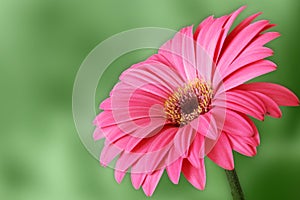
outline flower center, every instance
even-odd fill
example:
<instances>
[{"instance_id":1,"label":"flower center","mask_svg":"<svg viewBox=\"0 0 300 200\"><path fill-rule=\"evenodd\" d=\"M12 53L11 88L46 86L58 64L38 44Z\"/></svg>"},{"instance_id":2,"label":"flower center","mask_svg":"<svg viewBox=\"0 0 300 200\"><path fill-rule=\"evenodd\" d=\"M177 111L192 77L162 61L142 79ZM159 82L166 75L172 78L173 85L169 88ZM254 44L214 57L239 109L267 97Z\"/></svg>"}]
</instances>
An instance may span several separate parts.
<instances>
[{"instance_id":1,"label":"flower center","mask_svg":"<svg viewBox=\"0 0 300 200\"><path fill-rule=\"evenodd\" d=\"M187 124L196 118L200 115L205 113L209 111L210 107L211 100L213 92L207 83L199 79L196 79L178 88L172 95L170 95L164 104L164 109L168 120L177 125L182 126Z\"/></svg>"}]
</instances>

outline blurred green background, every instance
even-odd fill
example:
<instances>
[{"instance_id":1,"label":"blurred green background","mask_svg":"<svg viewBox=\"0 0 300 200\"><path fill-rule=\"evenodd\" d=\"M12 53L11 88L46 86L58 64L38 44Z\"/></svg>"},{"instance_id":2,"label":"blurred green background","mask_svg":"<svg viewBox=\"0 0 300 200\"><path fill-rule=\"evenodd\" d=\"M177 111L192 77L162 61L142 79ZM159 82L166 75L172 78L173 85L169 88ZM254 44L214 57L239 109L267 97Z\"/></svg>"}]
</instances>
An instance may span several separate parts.
<instances>
[{"instance_id":1,"label":"blurred green background","mask_svg":"<svg viewBox=\"0 0 300 200\"><path fill-rule=\"evenodd\" d=\"M133 190L128 175L120 186L114 181L112 169L100 167L98 163L86 150L79 140L72 116L72 88L76 73L85 57L99 43L114 34L133 28L149 26L170 28L177 30L184 26L197 24L209 15L221 16L228 13L247 3L248 7L237 20L253 13L263 11L263 17L279 25L272 29L281 32L282 37L268 45L275 50L275 54L271 59L279 65L278 71L258 79L282 84L293 90L296 94L300 95L299 78L299 35L300 3L296 0L263 0L242 1L238 0L192 0L188 1L160 0L142 1L138 0L124 1L109 0L105 1L49 0L0 0L0 56L1 76L0 83L1 93L0 184L0 199L7 200L48 200L115 199L147 199L142 191ZM255 121L261 134L261 145L255 158L249 158L235 154L236 167L246 195L247 199L297 199L300 195L300 137L299 108L283 108L283 119L266 118L264 122ZM152 199L231 199L224 171L207 159L207 185L204 191L195 190L182 176L179 185L173 185L164 174ZM148 57L153 51L132 52L117 59L106 72L104 77L100 82L102 87L97 90L97 104L108 95L109 90L116 82L120 73L132 64Z\"/></svg>"}]
</instances>

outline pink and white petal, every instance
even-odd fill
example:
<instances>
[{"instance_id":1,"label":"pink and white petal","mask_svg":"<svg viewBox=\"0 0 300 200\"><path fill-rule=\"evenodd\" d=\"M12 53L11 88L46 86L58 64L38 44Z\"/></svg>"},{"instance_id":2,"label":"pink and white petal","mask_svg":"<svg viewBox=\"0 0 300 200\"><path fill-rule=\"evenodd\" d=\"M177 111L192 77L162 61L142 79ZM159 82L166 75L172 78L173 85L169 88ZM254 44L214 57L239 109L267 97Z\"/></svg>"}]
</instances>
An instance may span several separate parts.
<instances>
[{"instance_id":1,"label":"pink and white petal","mask_svg":"<svg viewBox=\"0 0 300 200\"><path fill-rule=\"evenodd\" d=\"M120 155L115 165L115 169L120 171L124 171L124 172L128 171L130 167L134 165L134 164L144 155L131 152L123 151ZM134 172L132 173L136 173L138 172Z\"/></svg>"},{"instance_id":2,"label":"pink and white petal","mask_svg":"<svg viewBox=\"0 0 300 200\"><path fill-rule=\"evenodd\" d=\"M167 139L161 143L166 143L161 145L160 145L158 141L154 141L156 142L148 145L149 146L141 147L144 148L146 152L139 153L137 153L142 155L142 157L138 159L136 163L134 163L133 167L132 165L131 172L136 173L149 173L155 171L159 169L163 169L164 168L170 163L168 159L169 153L172 149L173 145L172 141L171 142L167 141L169 139ZM176 155L176 157L174 156L172 161L179 158L179 155Z\"/></svg>"},{"instance_id":3,"label":"pink and white petal","mask_svg":"<svg viewBox=\"0 0 300 200\"><path fill-rule=\"evenodd\" d=\"M190 126L199 133L206 137L207 137L214 140L218 138L218 133L216 121L211 111L200 116L191 122L190 121Z\"/></svg>"},{"instance_id":4,"label":"pink and white petal","mask_svg":"<svg viewBox=\"0 0 300 200\"><path fill-rule=\"evenodd\" d=\"M200 166L200 159L204 158L205 154L204 153L204 145L205 139L204 141L204 136L200 134L197 134L190 148L188 157L187 158L192 165L197 168L201 167Z\"/></svg>"},{"instance_id":5,"label":"pink and white petal","mask_svg":"<svg viewBox=\"0 0 300 200\"><path fill-rule=\"evenodd\" d=\"M174 146L178 153L183 157L187 157L188 153L188 151L191 145L195 138L196 132L191 126L187 125L186 126L179 128L179 129L175 136L174 141Z\"/></svg>"},{"instance_id":6,"label":"pink and white petal","mask_svg":"<svg viewBox=\"0 0 300 200\"><path fill-rule=\"evenodd\" d=\"M97 127L94 132L93 134L93 138L95 141L98 140L105 138L105 135L101 129L102 128L99 128Z\"/></svg>"},{"instance_id":7,"label":"pink and white petal","mask_svg":"<svg viewBox=\"0 0 300 200\"><path fill-rule=\"evenodd\" d=\"M133 150L137 148L141 151L143 150L139 148L141 142L147 138L154 137L160 134L163 129L164 124L160 124L154 122L149 125L143 127L141 126L137 126L133 127L125 128L126 123L123 127L119 125L120 129L120 131L115 136L119 138L114 140L113 139L114 144L119 147L127 151L135 151ZM113 136L109 135L107 137L108 139L113 138L111 137ZM132 129L136 128L135 129L135 130ZM114 135L114 133L111 134ZM120 137L117 136L119 135Z\"/></svg>"},{"instance_id":8,"label":"pink and white petal","mask_svg":"<svg viewBox=\"0 0 300 200\"><path fill-rule=\"evenodd\" d=\"M152 63L154 64L142 66L138 68L129 69L122 73L120 77L120 80L125 83L130 85L133 86L133 90L130 93L134 92L137 89L143 89L146 85L156 86L169 93L172 93L177 87L181 86L183 82L181 80L176 73L170 68L166 66L160 65L162 64Z\"/></svg>"},{"instance_id":9,"label":"pink and white petal","mask_svg":"<svg viewBox=\"0 0 300 200\"><path fill-rule=\"evenodd\" d=\"M194 167L189 161L185 159L183 163L182 170L183 173L186 179L196 188L200 190L202 190L205 188L206 180L206 174L205 170L204 159L201 159L200 162L200 167L198 168Z\"/></svg>"},{"instance_id":10,"label":"pink and white petal","mask_svg":"<svg viewBox=\"0 0 300 200\"><path fill-rule=\"evenodd\" d=\"M162 170L158 170L152 173L153 174L148 174L146 177L144 182L142 186L143 189L145 194L148 196L152 196L153 193L158 184L161 177L164 171L163 168Z\"/></svg>"},{"instance_id":11,"label":"pink and white petal","mask_svg":"<svg viewBox=\"0 0 300 200\"><path fill-rule=\"evenodd\" d=\"M196 39L196 60L197 66L200 76L201 76L208 82L212 81L211 80L212 69L213 69L216 57L217 57L220 51L220 45L219 47L220 40L222 37L224 33L224 25L228 20L229 16L223 16L223 17L215 19L210 23L205 24L207 25L203 25L202 29L200 30Z\"/></svg>"},{"instance_id":12,"label":"pink and white petal","mask_svg":"<svg viewBox=\"0 0 300 200\"><path fill-rule=\"evenodd\" d=\"M105 166L109 166L107 165L117 156L121 153L123 152L123 150L119 148L112 144L110 144L107 142L105 142L105 144L101 152L100 159L100 161L101 165Z\"/></svg>"},{"instance_id":13,"label":"pink and white petal","mask_svg":"<svg viewBox=\"0 0 300 200\"><path fill-rule=\"evenodd\" d=\"M175 68L178 73L185 81L188 80L192 80L197 77L196 70L194 63L195 64L194 48L186 48L186 46L193 47L194 43L194 41L192 31L193 27L189 26L182 29L177 33L176 33L174 37L163 45L159 50L159 54L160 54L169 60L169 61L172 65L172 68Z\"/></svg>"},{"instance_id":14,"label":"pink and white petal","mask_svg":"<svg viewBox=\"0 0 300 200\"><path fill-rule=\"evenodd\" d=\"M133 117L129 112L125 110L125 112L109 111L105 111L101 113L95 118L94 123L96 125L99 127L103 128L111 126L117 125L125 132L131 132L137 126L139 126L143 128L149 127L151 125L161 125L166 124L166 120L163 114L164 113L157 112L150 110L150 114L148 114L142 113L145 115L136 115Z\"/></svg>"},{"instance_id":15,"label":"pink and white petal","mask_svg":"<svg viewBox=\"0 0 300 200\"><path fill-rule=\"evenodd\" d=\"M148 83L146 82L141 85L132 85L131 83L127 83L122 81L120 82L119 82L115 85L110 93L111 97L115 96L117 101L117 97L121 100L126 102L132 95L132 94L140 92L141 94L143 91L146 96L145 98L149 98L154 99L152 98L157 98L157 102L168 97L170 93L166 88L166 86L159 84Z\"/></svg>"},{"instance_id":16,"label":"pink and white petal","mask_svg":"<svg viewBox=\"0 0 300 200\"><path fill-rule=\"evenodd\" d=\"M159 105L163 106L165 99L170 95L167 93L163 93L163 91L157 90L159 91L154 91L158 88L156 86L150 85L145 86L142 88L134 88L131 86L122 83L117 85L119 86L123 85L125 87L120 87L116 88L115 86L115 89L113 93L111 93L111 97L105 100L100 104L100 108L104 110L116 110L123 109L127 108L144 107L148 108L153 106L154 105Z\"/></svg>"},{"instance_id":17,"label":"pink and white petal","mask_svg":"<svg viewBox=\"0 0 300 200\"><path fill-rule=\"evenodd\" d=\"M227 136L226 133L222 133L219 138L217 142L210 152L209 152L207 156L214 162L221 167L225 169L230 170L234 169L234 163L232 151L232 148Z\"/></svg>"},{"instance_id":18,"label":"pink and white petal","mask_svg":"<svg viewBox=\"0 0 300 200\"><path fill-rule=\"evenodd\" d=\"M173 143L173 141L178 129L177 127L173 127L165 126L160 130L159 134L157 134L151 137L145 138L133 149L133 152L140 153L146 153L154 151L158 151L166 147L168 144Z\"/></svg>"},{"instance_id":19,"label":"pink and white petal","mask_svg":"<svg viewBox=\"0 0 300 200\"><path fill-rule=\"evenodd\" d=\"M168 175L170 179L174 184L178 184L180 178L180 174L182 169L183 158L181 157L179 158L172 163L167 166L166 169Z\"/></svg>"},{"instance_id":20,"label":"pink and white petal","mask_svg":"<svg viewBox=\"0 0 300 200\"><path fill-rule=\"evenodd\" d=\"M292 92L288 89L283 86L276 84L272 83L260 82L255 82L257 83L252 83L244 84L239 86L238 89L242 89L242 90L259 92L268 96L274 100L278 105L283 106L298 106L299 104L299 100L297 96Z\"/></svg>"}]
</instances>

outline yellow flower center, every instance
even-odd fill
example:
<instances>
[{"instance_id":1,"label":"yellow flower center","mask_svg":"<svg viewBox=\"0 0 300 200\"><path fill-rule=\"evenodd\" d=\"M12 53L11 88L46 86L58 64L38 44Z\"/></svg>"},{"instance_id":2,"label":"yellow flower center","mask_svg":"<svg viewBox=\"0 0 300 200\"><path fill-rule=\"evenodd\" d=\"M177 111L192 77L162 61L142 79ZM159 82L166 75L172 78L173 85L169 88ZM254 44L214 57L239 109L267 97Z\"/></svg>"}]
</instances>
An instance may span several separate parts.
<instances>
[{"instance_id":1,"label":"yellow flower center","mask_svg":"<svg viewBox=\"0 0 300 200\"><path fill-rule=\"evenodd\" d=\"M178 126L182 126L187 124L196 118L200 115L205 113L209 111L210 107L211 99L213 94L212 90L207 83L199 79L196 79L178 88L172 95L170 95L164 104L164 109L168 120L177 125Z\"/></svg>"}]
</instances>

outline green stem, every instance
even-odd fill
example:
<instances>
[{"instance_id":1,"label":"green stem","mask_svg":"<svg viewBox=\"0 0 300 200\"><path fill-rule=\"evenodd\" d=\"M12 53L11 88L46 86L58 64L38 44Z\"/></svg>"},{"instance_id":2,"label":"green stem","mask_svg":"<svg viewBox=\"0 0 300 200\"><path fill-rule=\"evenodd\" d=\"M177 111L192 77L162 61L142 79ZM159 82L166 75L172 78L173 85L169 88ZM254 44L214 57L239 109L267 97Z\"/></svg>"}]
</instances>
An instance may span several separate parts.
<instances>
[{"instance_id":1,"label":"green stem","mask_svg":"<svg viewBox=\"0 0 300 200\"><path fill-rule=\"evenodd\" d=\"M234 168L233 170L225 170L227 178L228 181L231 189L231 192L233 200L245 200L245 199L240 183L236 172Z\"/></svg>"}]
</instances>

